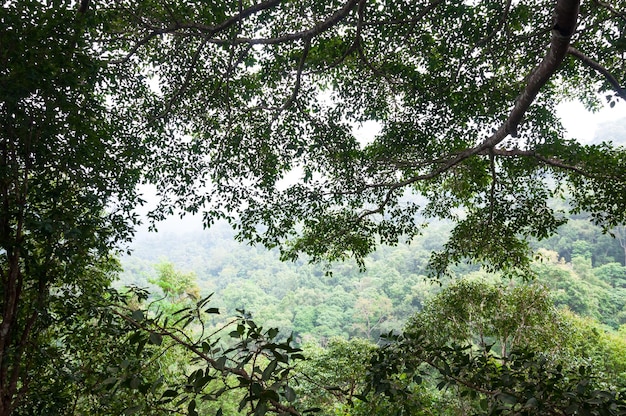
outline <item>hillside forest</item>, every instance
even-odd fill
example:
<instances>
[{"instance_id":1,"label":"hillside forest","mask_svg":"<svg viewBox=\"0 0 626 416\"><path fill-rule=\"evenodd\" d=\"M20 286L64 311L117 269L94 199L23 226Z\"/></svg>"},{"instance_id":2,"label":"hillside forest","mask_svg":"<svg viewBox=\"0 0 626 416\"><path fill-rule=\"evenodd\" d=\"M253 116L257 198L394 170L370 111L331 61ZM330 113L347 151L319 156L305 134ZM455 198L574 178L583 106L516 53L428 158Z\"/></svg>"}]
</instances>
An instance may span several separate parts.
<instances>
[{"instance_id":1,"label":"hillside forest","mask_svg":"<svg viewBox=\"0 0 626 416\"><path fill-rule=\"evenodd\" d=\"M222 313L204 321L210 333L227 323L225 319L245 310L258 326L280 329L279 341L290 337L293 344L303 349L306 359L295 367L306 376L295 385L299 405L333 415L406 414L473 414L488 409L483 397L468 395L461 384L443 387L430 369L420 383L407 384L410 394L399 401L378 398L365 400L360 395L367 382L370 360L388 341L388 334L424 332L427 342L436 345L469 345L475 352L488 347L496 352L492 357L509 357L519 349L540 355L553 364L585 369L598 386L622 390L626 381L626 271L625 262L626 230L617 228L608 233L591 223L588 215L578 215L559 228L557 234L545 240L531 242L536 255L531 274L514 279L487 272L476 265L462 264L455 267L453 278L436 280L429 275L427 265L432 252L441 248L449 236L451 225L444 222L432 224L418 237L409 242L380 248L366 259L364 270L354 262L311 264L304 259L296 262L282 262L278 252L235 241L233 230L226 224L217 224L209 230L194 229L186 222L157 233L141 232L135 240L132 255L122 258L123 271L115 287L129 286L148 287L152 296L147 298L169 312L211 293L211 305ZM239 396L229 397L218 403L230 414L238 414ZM539 414L541 410L530 406L529 414Z\"/></svg>"}]
</instances>

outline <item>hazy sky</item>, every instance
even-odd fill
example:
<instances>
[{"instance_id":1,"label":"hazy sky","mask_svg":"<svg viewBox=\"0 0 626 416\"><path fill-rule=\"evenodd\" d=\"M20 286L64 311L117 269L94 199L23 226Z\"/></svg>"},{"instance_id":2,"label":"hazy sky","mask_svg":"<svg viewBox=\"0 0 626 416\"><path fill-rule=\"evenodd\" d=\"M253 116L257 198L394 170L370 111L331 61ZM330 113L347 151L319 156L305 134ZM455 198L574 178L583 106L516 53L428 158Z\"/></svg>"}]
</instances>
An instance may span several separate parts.
<instances>
[{"instance_id":1,"label":"hazy sky","mask_svg":"<svg viewBox=\"0 0 626 416\"><path fill-rule=\"evenodd\" d=\"M584 143L592 141L599 126L605 123L614 121L626 118L626 103L620 100L612 109L607 105L597 113L589 113L580 102L570 102L559 106L557 112L562 119L565 126L568 132L568 137L575 138ZM624 127L626 130L626 121Z\"/></svg>"}]
</instances>

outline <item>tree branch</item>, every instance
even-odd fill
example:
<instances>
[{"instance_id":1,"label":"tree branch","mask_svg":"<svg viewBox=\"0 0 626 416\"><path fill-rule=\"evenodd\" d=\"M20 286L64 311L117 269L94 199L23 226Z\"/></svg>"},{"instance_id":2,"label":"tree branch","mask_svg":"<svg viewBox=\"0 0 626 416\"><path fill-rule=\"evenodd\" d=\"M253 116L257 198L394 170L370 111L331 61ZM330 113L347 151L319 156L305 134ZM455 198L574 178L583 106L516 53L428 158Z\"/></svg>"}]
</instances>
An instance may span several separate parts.
<instances>
[{"instance_id":1,"label":"tree branch","mask_svg":"<svg viewBox=\"0 0 626 416\"><path fill-rule=\"evenodd\" d=\"M186 29L195 29L206 35L212 36L225 30L244 19L258 12L272 8L280 4L281 0L269 0L252 6L241 11L235 15L216 25L210 26L194 23L183 23L177 22L165 28L149 27L150 33L146 34L143 38L138 41L122 59L110 61L109 64L119 64L127 62L139 49L143 45L147 44L150 40L159 35L171 33ZM225 40L221 43L230 43L230 40Z\"/></svg>"},{"instance_id":2,"label":"tree branch","mask_svg":"<svg viewBox=\"0 0 626 416\"><path fill-rule=\"evenodd\" d=\"M512 0L507 0L506 4L505 4L503 13L502 13L498 22L495 28L484 38L477 42L475 47L481 47L485 45L493 39L502 28L506 22L510 11Z\"/></svg>"},{"instance_id":3,"label":"tree branch","mask_svg":"<svg viewBox=\"0 0 626 416\"><path fill-rule=\"evenodd\" d=\"M301 79L306 59L310 50L311 42L310 38L306 38L304 47L298 66L296 75L296 79L293 90L291 96L287 99L283 105L280 110L283 111L289 109L293 104L296 99L300 89L301 83Z\"/></svg>"},{"instance_id":4,"label":"tree branch","mask_svg":"<svg viewBox=\"0 0 626 416\"><path fill-rule=\"evenodd\" d=\"M504 122L493 134L476 147L470 148L451 156L439 167L429 172L409 178L403 181L388 185L378 184L368 185L368 187L376 187L389 186L393 188L405 187L419 181L433 179L472 156L480 154L502 142L510 133L512 137L517 137L517 126L521 121L524 115L537 96L540 90L549 80L559 67L567 54L570 40L576 28L579 8L579 0L558 0L555 9L555 23L553 27L550 47L546 55L541 62L531 73L527 78L526 86L517 99L513 108Z\"/></svg>"},{"instance_id":5,"label":"tree branch","mask_svg":"<svg viewBox=\"0 0 626 416\"><path fill-rule=\"evenodd\" d=\"M617 80L607 69L597 62L587 56L575 48L569 45L568 49L568 53L581 61L586 65L590 67L598 72L604 76L605 78L611 85L620 98L626 101L626 88L622 88Z\"/></svg>"},{"instance_id":6,"label":"tree branch","mask_svg":"<svg viewBox=\"0 0 626 416\"><path fill-rule=\"evenodd\" d=\"M495 149L495 148L490 151L496 156L513 157L522 156L534 158L547 165L574 172L581 175L589 178L593 178L593 176L579 167L567 164L559 159L546 157L538 154L533 150L528 150L514 149L510 150L504 149ZM484 152L483 154L488 154L488 152Z\"/></svg>"},{"instance_id":7,"label":"tree branch","mask_svg":"<svg viewBox=\"0 0 626 416\"><path fill-rule=\"evenodd\" d=\"M610 11L613 15L617 17L621 17L622 19L626 20L626 13L624 12L620 12L618 11L609 4L599 0L593 0L596 4Z\"/></svg>"}]
</instances>

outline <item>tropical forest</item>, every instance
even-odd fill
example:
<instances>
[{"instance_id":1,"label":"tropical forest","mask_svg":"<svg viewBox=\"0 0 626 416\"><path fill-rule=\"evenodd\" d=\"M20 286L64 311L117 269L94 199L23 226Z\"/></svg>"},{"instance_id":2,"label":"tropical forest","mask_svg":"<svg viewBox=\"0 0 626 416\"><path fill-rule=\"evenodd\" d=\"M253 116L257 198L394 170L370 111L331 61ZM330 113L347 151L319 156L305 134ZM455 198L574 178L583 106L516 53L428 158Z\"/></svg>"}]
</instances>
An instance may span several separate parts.
<instances>
[{"instance_id":1,"label":"tropical forest","mask_svg":"<svg viewBox=\"0 0 626 416\"><path fill-rule=\"evenodd\" d=\"M626 415L626 0L71 0L4 0L0 14L0 416L238 416Z\"/></svg>"}]
</instances>

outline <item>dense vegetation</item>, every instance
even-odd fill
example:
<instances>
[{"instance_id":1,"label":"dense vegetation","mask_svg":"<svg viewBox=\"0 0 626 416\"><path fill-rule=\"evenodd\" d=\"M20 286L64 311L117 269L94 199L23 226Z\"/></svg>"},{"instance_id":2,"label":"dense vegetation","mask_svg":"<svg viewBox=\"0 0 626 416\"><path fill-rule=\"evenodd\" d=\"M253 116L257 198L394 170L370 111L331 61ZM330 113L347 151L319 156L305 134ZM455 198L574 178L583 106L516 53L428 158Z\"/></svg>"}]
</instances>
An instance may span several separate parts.
<instances>
[{"instance_id":1,"label":"dense vegetation","mask_svg":"<svg viewBox=\"0 0 626 416\"><path fill-rule=\"evenodd\" d=\"M223 312L247 307L258 325L283 329L280 340L293 333L294 344L302 347L308 360L296 365L292 383L298 409L320 408L323 414L351 415L507 413L513 415L523 407L528 414L558 413L567 408L598 410L605 399L607 409L616 406L609 395L626 388L626 286L623 248L618 241L591 224L587 218L571 219L553 239L534 243L540 256L533 266L533 281L510 281L468 265L457 268L455 280L434 282L425 275L430 252L445 242L450 225L433 226L409 245L383 247L366 259L367 270L362 273L354 262L334 265L330 274L322 265L280 262L279 254L235 242L227 225L205 232L179 231L139 235L133 256L126 257L122 282L142 285L152 283L156 294L165 280L184 283L177 293L215 292L212 303ZM371 387L379 390L377 395L367 394L368 380L390 353L394 360L381 368L418 372L407 378L393 378L393 384ZM503 366L490 375L489 362L480 351L490 349L489 360L508 359L505 394L496 375L502 377ZM229 415L235 413L242 395L229 395L219 402ZM216 314L206 321L206 327L216 329L225 322ZM461 369L459 375L446 374L444 363ZM527 374L515 366L531 366L537 373ZM390 330L404 335L380 340ZM412 356L417 363L397 365ZM586 391L571 397L571 391L581 391L584 384ZM178 294L167 299L183 301ZM611 411L624 411L619 405Z\"/></svg>"},{"instance_id":2,"label":"dense vegetation","mask_svg":"<svg viewBox=\"0 0 626 416\"><path fill-rule=\"evenodd\" d=\"M543 265L533 261L532 243L552 236L571 216L588 213L593 224L623 240L626 217L626 149L609 143L582 143L565 136L555 108L574 97L593 110L604 101L617 109L625 98L625 0L601 1L326 0L309 2L282 0L196 2L172 0L69 1L7 0L0 11L0 415L230 413L301 415L317 407L324 413L415 414L430 412L512 414L624 414L621 340L623 276L622 254L590 228L591 239L578 238L582 227L547 249ZM205 227L226 219L238 239L274 250L256 272L226 251L219 262L194 273L164 261L144 267L154 290L109 288L119 270L118 257L137 232L141 185L155 186L160 202L147 214L151 222L175 213L199 214ZM553 309L549 293L541 286L523 286L520 280L534 273L553 290L555 302L592 318L578 318L566 309ZM427 224L450 228L448 234L406 246ZM300 262L351 259L331 273ZM449 285L438 293L422 279L428 274ZM399 244L397 268L385 260L397 251L376 246ZM369 341L388 329L384 345L375 348ZM565 194L569 201L563 210L549 201ZM275 258L296 261L299 270L279 264ZM318 350L312 340L322 341L328 349Z\"/></svg>"},{"instance_id":3,"label":"dense vegetation","mask_svg":"<svg viewBox=\"0 0 626 416\"><path fill-rule=\"evenodd\" d=\"M180 275L192 274L198 289L204 294L215 293L214 302L224 310L232 313L238 308L244 308L254 313L255 318L264 325L278 327L287 333L293 331L298 339L361 336L375 341L379 334L393 330L400 330L411 315L422 308L428 298L441 289L428 275L427 264L431 252L441 247L446 240L450 225L433 225L411 243L392 247L383 247L365 260L366 270L362 273L355 263L333 264L331 269L302 260L294 263L280 261L278 253L236 242L226 224L207 231L189 229L182 233L170 232L140 235L136 240L133 255L123 259L124 270L120 283L146 286L157 274L158 264L172 264ZM591 317L616 329L626 322L626 286L623 250L618 241L590 224L587 219L574 219L562 227L558 235L536 245L543 259L533 266L537 281L546 285L550 290L557 306L566 306L578 315ZM465 265L457 267L457 277L465 274L495 282L499 277L485 273L476 266Z\"/></svg>"}]
</instances>

